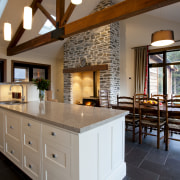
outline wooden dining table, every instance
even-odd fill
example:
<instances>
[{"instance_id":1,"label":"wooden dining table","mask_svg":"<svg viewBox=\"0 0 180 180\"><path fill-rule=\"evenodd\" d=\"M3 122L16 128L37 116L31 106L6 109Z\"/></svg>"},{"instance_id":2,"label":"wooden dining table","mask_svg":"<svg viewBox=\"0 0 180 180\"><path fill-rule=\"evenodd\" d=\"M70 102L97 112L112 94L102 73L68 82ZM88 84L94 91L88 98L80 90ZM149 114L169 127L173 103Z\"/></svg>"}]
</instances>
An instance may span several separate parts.
<instances>
[{"instance_id":1,"label":"wooden dining table","mask_svg":"<svg viewBox=\"0 0 180 180\"><path fill-rule=\"evenodd\" d=\"M111 105L112 109L115 109L126 110L132 113L133 111L133 104L128 104L129 103L125 104L113 104ZM168 109L168 116L170 117L172 113L180 116L180 106L175 108L174 108L171 106L169 106ZM160 104L160 111L163 117L164 115L165 117L166 110L166 106L164 102L161 106ZM135 113L138 114L139 114L139 103L137 103L139 102L135 103ZM153 106L148 106L146 105L142 108L149 109L153 109Z\"/></svg>"}]
</instances>

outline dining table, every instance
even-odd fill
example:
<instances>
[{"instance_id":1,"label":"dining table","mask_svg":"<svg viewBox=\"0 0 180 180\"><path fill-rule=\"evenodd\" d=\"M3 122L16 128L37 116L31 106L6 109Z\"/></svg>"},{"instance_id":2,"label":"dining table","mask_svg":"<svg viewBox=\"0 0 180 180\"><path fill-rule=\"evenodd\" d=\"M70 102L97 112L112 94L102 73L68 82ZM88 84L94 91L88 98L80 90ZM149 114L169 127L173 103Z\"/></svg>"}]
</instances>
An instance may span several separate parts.
<instances>
[{"instance_id":1,"label":"dining table","mask_svg":"<svg viewBox=\"0 0 180 180\"><path fill-rule=\"evenodd\" d=\"M118 103L120 104L113 104L111 105L112 109L126 110L130 112L131 114L133 111L133 104L128 103L126 104L122 104ZM172 114L174 115L175 113L178 117L178 114L180 117L180 105L179 107L175 106L177 107L173 107L173 105L168 105L168 116L169 118ZM166 104L164 103L163 102L161 106L160 104L160 112L162 116L165 116L166 112ZM139 114L139 102L136 102L135 105L135 114ZM142 108L148 109L152 109L154 108L155 110L155 104L153 107L152 105L148 106L146 103Z\"/></svg>"}]
</instances>

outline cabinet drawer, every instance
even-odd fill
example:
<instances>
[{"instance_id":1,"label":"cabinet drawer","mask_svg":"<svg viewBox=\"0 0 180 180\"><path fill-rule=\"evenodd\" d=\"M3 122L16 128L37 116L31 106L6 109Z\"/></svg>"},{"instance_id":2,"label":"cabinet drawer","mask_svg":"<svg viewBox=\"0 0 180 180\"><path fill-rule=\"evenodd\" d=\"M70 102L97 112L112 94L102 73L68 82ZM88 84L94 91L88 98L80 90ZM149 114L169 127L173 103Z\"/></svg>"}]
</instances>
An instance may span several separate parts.
<instances>
[{"instance_id":1,"label":"cabinet drawer","mask_svg":"<svg viewBox=\"0 0 180 180\"><path fill-rule=\"evenodd\" d=\"M50 163L53 168L58 168L58 171L62 174L66 176L69 176L70 174L70 150L62 146L55 145L53 146L46 143L44 145L44 160L43 162L50 165Z\"/></svg>"},{"instance_id":2,"label":"cabinet drawer","mask_svg":"<svg viewBox=\"0 0 180 180\"><path fill-rule=\"evenodd\" d=\"M21 145L20 142L15 140L11 140L10 138L6 138L6 143L5 141L6 148L5 152L8 157L18 165L22 166L21 165L22 161L22 157L21 153L22 153L21 149Z\"/></svg>"},{"instance_id":3,"label":"cabinet drawer","mask_svg":"<svg viewBox=\"0 0 180 180\"><path fill-rule=\"evenodd\" d=\"M40 179L39 176L40 178L41 171L40 160L40 156L38 156L35 154L25 150L23 153L23 168L28 175L33 179Z\"/></svg>"},{"instance_id":4,"label":"cabinet drawer","mask_svg":"<svg viewBox=\"0 0 180 180\"><path fill-rule=\"evenodd\" d=\"M24 132L29 134L33 134L40 135L41 131L41 124L38 122L32 120L28 118L24 117L22 121L23 131Z\"/></svg>"},{"instance_id":5,"label":"cabinet drawer","mask_svg":"<svg viewBox=\"0 0 180 180\"><path fill-rule=\"evenodd\" d=\"M25 133L24 136L24 146L25 146L31 150L35 152L40 152L40 136L36 137L35 136L31 136Z\"/></svg>"},{"instance_id":6,"label":"cabinet drawer","mask_svg":"<svg viewBox=\"0 0 180 180\"><path fill-rule=\"evenodd\" d=\"M19 140L21 135L21 118L18 116L17 115L13 116L8 114L7 116L6 114L6 120L5 118L6 122L6 135L12 136L11 137L16 139Z\"/></svg>"},{"instance_id":7,"label":"cabinet drawer","mask_svg":"<svg viewBox=\"0 0 180 180\"><path fill-rule=\"evenodd\" d=\"M62 145L67 147L71 147L71 137L70 133L63 131L59 129L55 128L51 126L43 125L43 135L44 139L48 139L48 141L54 143L52 144L57 144Z\"/></svg>"},{"instance_id":8,"label":"cabinet drawer","mask_svg":"<svg viewBox=\"0 0 180 180\"><path fill-rule=\"evenodd\" d=\"M67 177L62 174L57 167L52 166L49 164L44 164L43 173L43 180L65 180L74 179L71 177Z\"/></svg>"}]
</instances>

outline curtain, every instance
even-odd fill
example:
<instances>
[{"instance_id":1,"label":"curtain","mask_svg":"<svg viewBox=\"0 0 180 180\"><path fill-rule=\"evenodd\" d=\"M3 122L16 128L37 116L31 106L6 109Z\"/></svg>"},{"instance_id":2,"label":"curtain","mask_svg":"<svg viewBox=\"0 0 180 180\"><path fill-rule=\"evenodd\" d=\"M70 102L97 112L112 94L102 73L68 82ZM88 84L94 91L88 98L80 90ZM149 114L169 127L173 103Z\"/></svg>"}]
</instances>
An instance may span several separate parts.
<instances>
[{"instance_id":1,"label":"curtain","mask_svg":"<svg viewBox=\"0 0 180 180\"><path fill-rule=\"evenodd\" d=\"M140 94L139 93L143 94L144 93L146 88L147 88L147 68L148 62L147 64L148 52L148 47L146 46L143 47L140 47L134 48L135 56L134 54L135 60L135 93L136 93Z\"/></svg>"}]
</instances>

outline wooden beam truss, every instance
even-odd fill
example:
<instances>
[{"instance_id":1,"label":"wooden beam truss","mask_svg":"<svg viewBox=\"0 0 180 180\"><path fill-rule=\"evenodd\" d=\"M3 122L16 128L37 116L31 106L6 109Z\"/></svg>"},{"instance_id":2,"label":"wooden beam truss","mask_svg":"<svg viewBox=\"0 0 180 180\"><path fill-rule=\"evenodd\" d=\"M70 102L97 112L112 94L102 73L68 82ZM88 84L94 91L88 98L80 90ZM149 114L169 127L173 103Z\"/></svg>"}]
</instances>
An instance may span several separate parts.
<instances>
[{"instance_id":1,"label":"wooden beam truss","mask_svg":"<svg viewBox=\"0 0 180 180\"><path fill-rule=\"evenodd\" d=\"M113 22L121 20L140 14L144 13L148 11L179 2L179 0L126 0L124 1L102 10L89 15L85 17L71 23L67 24L66 23L71 15L75 7L74 7L70 4L65 14L64 13L64 0L57 0L56 3L56 23L59 22L58 27L63 28L64 28L64 33L62 34L63 31L59 31L60 33L58 38L56 39L50 35L54 32L50 32L37 38L31 40L21 44L15 47L9 46L7 50L7 54L8 56L17 54L37 47L56 41L60 39L66 38L75 34L88 30L102 26ZM36 1L38 0L35 0L32 2ZM56 31L58 30L53 30ZM57 27L57 23L56 26Z\"/></svg>"}]
</instances>

